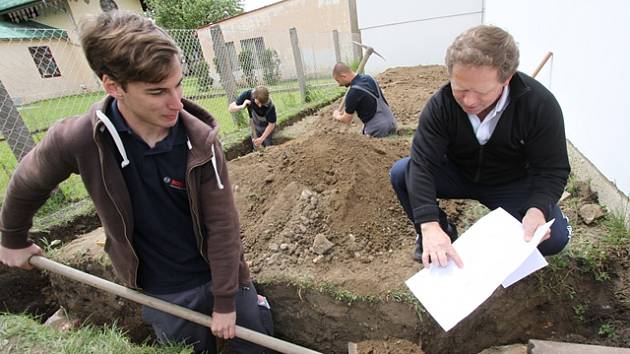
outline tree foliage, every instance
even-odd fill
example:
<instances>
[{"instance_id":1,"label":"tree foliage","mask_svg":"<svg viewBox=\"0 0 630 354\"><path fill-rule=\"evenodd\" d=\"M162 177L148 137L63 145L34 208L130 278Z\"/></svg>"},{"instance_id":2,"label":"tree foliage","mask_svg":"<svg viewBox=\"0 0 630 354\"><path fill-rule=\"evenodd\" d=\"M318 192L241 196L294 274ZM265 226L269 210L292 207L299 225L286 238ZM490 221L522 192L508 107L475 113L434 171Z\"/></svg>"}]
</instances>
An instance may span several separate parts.
<instances>
[{"instance_id":1,"label":"tree foliage","mask_svg":"<svg viewBox=\"0 0 630 354\"><path fill-rule=\"evenodd\" d=\"M155 19L156 23L160 26L167 29L195 29L241 13L243 12L243 7L242 0L145 0L149 9L148 15Z\"/></svg>"}]
</instances>

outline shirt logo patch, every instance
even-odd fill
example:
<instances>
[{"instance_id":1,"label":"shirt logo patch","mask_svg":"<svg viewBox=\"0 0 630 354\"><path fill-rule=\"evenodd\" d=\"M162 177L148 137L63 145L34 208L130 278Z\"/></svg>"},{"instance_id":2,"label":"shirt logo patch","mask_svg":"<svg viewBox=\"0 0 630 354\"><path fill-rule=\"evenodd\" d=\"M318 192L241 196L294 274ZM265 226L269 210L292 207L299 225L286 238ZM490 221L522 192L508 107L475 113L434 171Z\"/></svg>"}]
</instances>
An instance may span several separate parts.
<instances>
[{"instance_id":1,"label":"shirt logo patch","mask_svg":"<svg viewBox=\"0 0 630 354\"><path fill-rule=\"evenodd\" d=\"M185 182L180 180L175 179L170 177L164 177L163 179L164 183L168 185L170 187L179 190L186 190Z\"/></svg>"}]
</instances>

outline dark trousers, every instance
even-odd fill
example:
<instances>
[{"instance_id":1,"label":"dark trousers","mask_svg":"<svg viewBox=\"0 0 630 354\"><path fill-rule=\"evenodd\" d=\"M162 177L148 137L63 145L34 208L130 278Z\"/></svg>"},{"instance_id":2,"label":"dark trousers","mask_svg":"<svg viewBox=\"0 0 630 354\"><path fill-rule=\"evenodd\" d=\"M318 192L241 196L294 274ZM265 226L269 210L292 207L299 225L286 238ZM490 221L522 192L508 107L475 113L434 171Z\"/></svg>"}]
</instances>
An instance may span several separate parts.
<instances>
[{"instance_id":1,"label":"dark trousers","mask_svg":"<svg viewBox=\"0 0 630 354\"><path fill-rule=\"evenodd\" d=\"M442 199L468 199L477 200L491 210L501 207L517 219L522 220L525 211L521 209L531 193L530 188L531 180L528 178L496 186L489 186L471 182L463 177L451 163L434 173L434 179L436 186L436 197ZM556 218L551 227L551 237L540 244L538 248L543 255L551 255L559 253L567 244L571 236L571 227L567 218L556 204L550 204L546 212L550 220ZM414 223L413 213L409 198L406 180L406 175L409 170L410 157L406 157L396 162L390 170L390 177L393 188L403 208L419 234L421 234L419 226ZM447 215L440 209L439 225L444 225Z\"/></svg>"},{"instance_id":2,"label":"dark trousers","mask_svg":"<svg viewBox=\"0 0 630 354\"><path fill-rule=\"evenodd\" d=\"M266 129L267 125L263 126L255 125L255 128L257 137L263 136L262 135ZM272 146L272 139L273 131L272 134L271 134L263 141L262 146L267 147Z\"/></svg>"},{"instance_id":3,"label":"dark trousers","mask_svg":"<svg viewBox=\"0 0 630 354\"><path fill-rule=\"evenodd\" d=\"M143 305L142 310L143 320L151 325L160 343L177 342L194 345L195 353L216 353L216 345L215 338L209 328L180 318ZM242 287L236 297L236 324L264 334L273 335L273 329L270 310L258 304L256 288L251 284L246 288ZM211 315L213 307L213 296L211 292L211 283L206 284L186 291L171 294L159 295L150 295L171 303L176 304L201 313ZM230 348L236 353L274 353L272 351L240 339L236 338L229 341Z\"/></svg>"}]
</instances>

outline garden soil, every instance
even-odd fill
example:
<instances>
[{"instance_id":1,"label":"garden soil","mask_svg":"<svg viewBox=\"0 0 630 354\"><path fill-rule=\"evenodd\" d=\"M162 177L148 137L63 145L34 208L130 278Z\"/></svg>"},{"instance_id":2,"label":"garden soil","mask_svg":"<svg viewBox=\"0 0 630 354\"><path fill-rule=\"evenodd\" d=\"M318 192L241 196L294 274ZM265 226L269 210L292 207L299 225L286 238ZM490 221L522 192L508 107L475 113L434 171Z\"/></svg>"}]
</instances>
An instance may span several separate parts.
<instances>
[{"instance_id":1,"label":"garden soil","mask_svg":"<svg viewBox=\"0 0 630 354\"><path fill-rule=\"evenodd\" d=\"M281 144L236 158L229 162L230 181L240 213L242 237L247 260L259 290L270 299L278 336L327 353L344 353L348 342L358 343L359 353L473 353L495 346L525 342L531 338L566 340L624 346L630 346L630 297L627 252L614 255L619 261L606 269L611 278L605 287L593 280L593 274L577 271L554 272L550 266L507 289L498 289L493 297L447 334L428 315L409 301L404 282L421 267L411 259L415 233L391 189L388 172L393 163L409 153L411 135L417 124L419 113L429 97L447 81L445 70L441 65L390 69L377 77L399 123L400 135L381 139L362 136L359 122L346 125L334 121L331 116L339 101L275 133L275 140ZM95 294L95 290L53 276L55 300L73 311L105 322L112 314L130 330L135 339L140 340L150 331L140 325L137 309L116 298L108 300ZM60 251L59 259L108 279L115 279L99 245L103 236L98 231L73 242ZM605 231L600 224L583 225L576 213L580 205L592 199L592 193L571 197L571 204L563 203L563 207L574 223L576 237L594 244ZM440 203L461 232L488 210L470 201L454 200ZM614 335L597 336L602 323L615 329Z\"/></svg>"}]
</instances>

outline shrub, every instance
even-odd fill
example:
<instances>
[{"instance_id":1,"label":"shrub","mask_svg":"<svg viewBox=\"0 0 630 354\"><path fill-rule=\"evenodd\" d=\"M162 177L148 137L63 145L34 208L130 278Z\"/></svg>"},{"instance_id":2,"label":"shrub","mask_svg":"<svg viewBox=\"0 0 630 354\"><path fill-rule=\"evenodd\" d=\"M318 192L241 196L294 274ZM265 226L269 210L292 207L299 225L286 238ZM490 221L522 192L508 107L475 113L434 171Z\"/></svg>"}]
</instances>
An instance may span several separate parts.
<instances>
[{"instance_id":1,"label":"shrub","mask_svg":"<svg viewBox=\"0 0 630 354\"><path fill-rule=\"evenodd\" d=\"M243 73L244 78L247 83L250 87L256 86L257 82L254 70L255 69L254 54L251 50L247 49L243 49L238 56L239 64Z\"/></svg>"},{"instance_id":2,"label":"shrub","mask_svg":"<svg viewBox=\"0 0 630 354\"><path fill-rule=\"evenodd\" d=\"M277 84L280 79L280 62L279 57L276 50L267 47L263 53L263 78L264 82L268 85L273 85Z\"/></svg>"}]
</instances>

